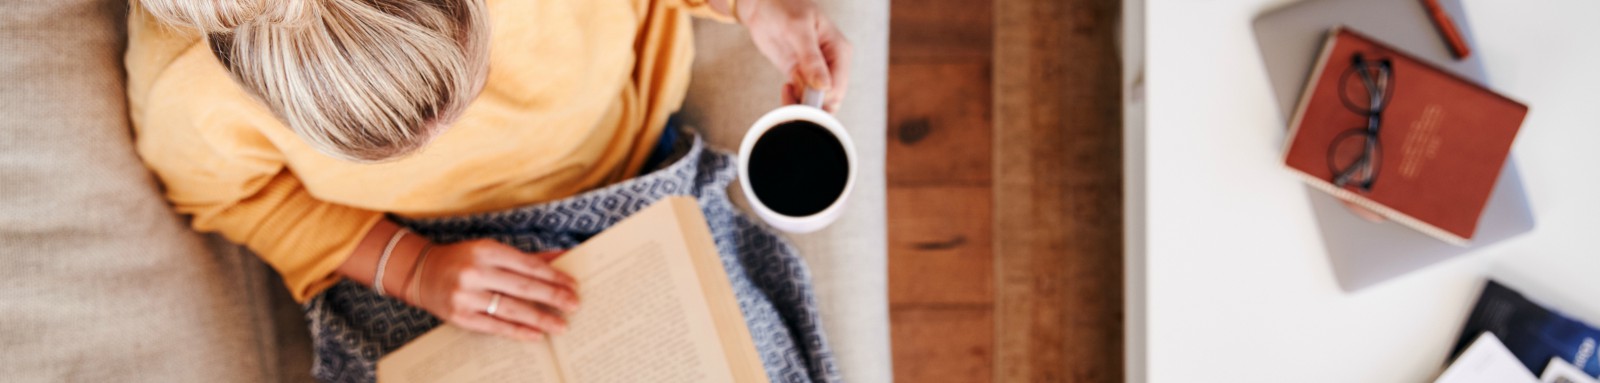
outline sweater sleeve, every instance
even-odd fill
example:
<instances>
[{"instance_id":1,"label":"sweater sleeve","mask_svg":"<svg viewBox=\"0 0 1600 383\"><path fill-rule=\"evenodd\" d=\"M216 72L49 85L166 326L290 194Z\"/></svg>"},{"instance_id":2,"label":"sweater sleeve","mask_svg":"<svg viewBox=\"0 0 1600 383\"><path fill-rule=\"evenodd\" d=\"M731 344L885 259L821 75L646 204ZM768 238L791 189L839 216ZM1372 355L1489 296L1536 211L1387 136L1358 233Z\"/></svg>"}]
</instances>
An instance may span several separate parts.
<instances>
[{"instance_id":1,"label":"sweater sleeve","mask_svg":"<svg viewBox=\"0 0 1600 383\"><path fill-rule=\"evenodd\" d=\"M738 23L737 18L734 13L738 4L738 0L669 0L678 6L690 12L690 14L698 17L705 18L727 23ZM720 11L713 7L712 2L717 2L722 3L729 12L725 13Z\"/></svg>"},{"instance_id":2,"label":"sweater sleeve","mask_svg":"<svg viewBox=\"0 0 1600 383\"><path fill-rule=\"evenodd\" d=\"M382 213L322 201L315 197L287 165L283 155L261 129L283 129L269 111L242 92L221 69L195 63L201 61L180 57L153 79L146 94L130 94L138 154L163 183L165 195L179 213L192 216L191 225L198 231L219 233L235 243L244 245L277 270L296 300L304 302L339 280L336 269L348 258L364 234L383 217Z\"/></svg>"},{"instance_id":3,"label":"sweater sleeve","mask_svg":"<svg viewBox=\"0 0 1600 383\"><path fill-rule=\"evenodd\" d=\"M278 271L287 287L297 301L304 302L340 280L335 271L350 255L366 232L382 218L383 214L321 201L312 196L291 172L281 171L261 183L260 189L230 202L213 203L188 201L169 195L180 213L193 215L192 225L196 230L220 233L232 241L245 245Z\"/></svg>"}]
</instances>

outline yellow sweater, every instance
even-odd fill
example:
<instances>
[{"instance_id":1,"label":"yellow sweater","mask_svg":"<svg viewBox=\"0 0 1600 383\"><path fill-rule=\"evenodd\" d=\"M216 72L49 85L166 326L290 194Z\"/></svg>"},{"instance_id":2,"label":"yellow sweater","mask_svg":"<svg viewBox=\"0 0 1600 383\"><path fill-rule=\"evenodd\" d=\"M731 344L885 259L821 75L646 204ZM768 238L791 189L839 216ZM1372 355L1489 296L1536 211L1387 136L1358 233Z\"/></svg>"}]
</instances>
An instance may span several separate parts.
<instances>
[{"instance_id":1,"label":"yellow sweater","mask_svg":"<svg viewBox=\"0 0 1600 383\"><path fill-rule=\"evenodd\" d=\"M628 178L642 166L669 115L679 109L688 84L693 52L689 13L700 14L727 21L732 19L711 10L705 0L488 0L492 25L490 69L485 89L452 127L419 152L395 162L368 165L344 162L314 151L231 79L197 32L165 26L136 9L130 17L126 61L130 107L138 153L164 184L167 198L201 231L216 232L245 245L278 270L295 298L303 302L339 280L334 270L352 253L358 241L386 212L417 217L468 214L554 200Z\"/></svg>"}]
</instances>

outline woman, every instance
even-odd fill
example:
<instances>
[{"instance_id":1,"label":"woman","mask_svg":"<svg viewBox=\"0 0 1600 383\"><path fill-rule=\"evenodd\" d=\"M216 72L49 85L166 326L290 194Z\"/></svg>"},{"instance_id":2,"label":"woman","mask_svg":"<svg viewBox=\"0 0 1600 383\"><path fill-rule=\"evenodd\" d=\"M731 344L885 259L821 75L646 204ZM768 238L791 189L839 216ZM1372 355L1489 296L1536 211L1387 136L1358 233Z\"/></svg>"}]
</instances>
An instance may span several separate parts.
<instances>
[{"instance_id":1,"label":"woman","mask_svg":"<svg viewBox=\"0 0 1600 383\"><path fill-rule=\"evenodd\" d=\"M792 78L781 93L791 103L804 87L828 89L827 108L836 109L846 89L850 46L837 29L805 0L140 0L130 18L129 95L139 154L165 184L167 197L197 230L217 232L250 248L281 273L294 298L305 303L316 345L315 375L324 381L371 381L374 361L442 320L467 329L530 341L566 328L560 313L581 307L572 278L548 266L557 249L568 247L632 211L640 204L606 204L620 197L640 201L678 192L700 196L735 284L748 321L780 326L768 341L755 336L773 380L837 380L826 345L816 328L804 269L786 243L733 212L722 189L730 175L725 155L700 150L698 141L675 134L670 118L684 99L693 47L688 14L744 23L761 52ZM597 215L598 225L576 226L547 218L578 204ZM793 270L787 283L745 278L763 268ZM798 300L766 300L760 290L791 288L800 287ZM778 246L755 252L742 240L770 238ZM687 184L686 188L639 192L647 183Z\"/></svg>"}]
</instances>

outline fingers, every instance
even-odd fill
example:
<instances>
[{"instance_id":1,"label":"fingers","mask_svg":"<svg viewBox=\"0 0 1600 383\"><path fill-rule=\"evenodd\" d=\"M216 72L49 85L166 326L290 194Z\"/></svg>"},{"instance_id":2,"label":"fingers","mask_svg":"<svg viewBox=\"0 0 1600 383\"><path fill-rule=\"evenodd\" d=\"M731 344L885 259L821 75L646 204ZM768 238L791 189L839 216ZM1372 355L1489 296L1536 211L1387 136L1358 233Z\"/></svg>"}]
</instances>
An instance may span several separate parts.
<instances>
[{"instance_id":1,"label":"fingers","mask_svg":"<svg viewBox=\"0 0 1600 383\"><path fill-rule=\"evenodd\" d=\"M524 300L503 295L494 317L536 329L549 334L561 334L567 330L568 324L563 317L542 309Z\"/></svg>"},{"instance_id":2,"label":"fingers","mask_svg":"<svg viewBox=\"0 0 1600 383\"><path fill-rule=\"evenodd\" d=\"M783 85L782 93L781 97L783 106L784 105L798 104L803 94L803 88L797 87L795 83L790 82Z\"/></svg>"},{"instance_id":3,"label":"fingers","mask_svg":"<svg viewBox=\"0 0 1600 383\"><path fill-rule=\"evenodd\" d=\"M796 47L796 63L794 68L795 74L794 79L805 87L824 90L832 88L832 78L827 57L823 52L818 39L813 35L809 37L799 37L800 46Z\"/></svg>"},{"instance_id":4,"label":"fingers","mask_svg":"<svg viewBox=\"0 0 1600 383\"><path fill-rule=\"evenodd\" d=\"M570 288L575 288L576 280L569 275L550 266L546 257L541 255L524 253L512 247L503 245L497 247L495 251L487 251L479 254L480 261L485 264L502 268L530 277L563 285Z\"/></svg>"},{"instance_id":5,"label":"fingers","mask_svg":"<svg viewBox=\"0 0 1600 383\"><path fill-rule=\"evenodd\" d=\"M567 251L561 250L563 251L550 251L535 253L530 253L533 255L543 260L548 263L554 261Z\"/></svg>"},{"instance_id":6,"label":"fingers","mask_svg":"<svg viewBox=\"0 0 1600 383\"><path fill-rule=\"evenodd\" d=\"M479 291L470 293L463 293L460 301L461 312L457 316L464 317L476 314L483 314L498 320L507 322L548 334L558 334L566 331L567 323L565 319L555 314L539 308L533 304L518 298L507 295L501 295L493 315L489 315L486 311L488 307L493 301L493 296L500 293Z\"/></svg>"},{"instance_id":7,"label":"fingers","mask_svg":"<svg viewBox=\"0 0 1600 383\"><path fill-rule=\"evenodd\" d=\"M537 329L506 321L480 313L470 313L451 318L450 323L472 331L498 335L524 341L536 341L543 338L543 334Z\"/></svg>"},{"instance_id":8,"label":"fingers","mask_svg":"<svg viewBox=\"0 0 1600 383\"><path fill-rule=\"evenodd\" d=\"M576 293L564 286L555 285L546 281L529 278L527 276L502 269L490 269L473 274L471 279L462 281L468 288L485 290L497 292L529 302L540 303L567 312L578 310L578 299Z\"/></svg>"},{"instance_id":9,"label":"fingers","mask_svg":"<svg viewBox=\"0 0 1600 383\"><path fill-rule=\"evenodd\" d=\"M806 88L825 90L831 89L833 85L833 79L828 63L828 57L823 53L819 33L814 29L808 33L795 34L790 40L791 48L794 55L794 64L791 71L791 84L796 84L789 93L798 99ZM818 21L818 29L824 26Z\"/></svg>"},{"instance_id":10,"label":"fingers","mask_svg":"<svg viewBox=\"0 0 1600 383\"><path fill-rule=\"evenodd\" d=\"M825 58L829 69L831 84L824 103L825 109L830 112L836 112L841 105L849 85L850 70L853 59L853 46L843 35L839 30L824 19L819 43L821 51Z\"/></svg>"}]
</instances>

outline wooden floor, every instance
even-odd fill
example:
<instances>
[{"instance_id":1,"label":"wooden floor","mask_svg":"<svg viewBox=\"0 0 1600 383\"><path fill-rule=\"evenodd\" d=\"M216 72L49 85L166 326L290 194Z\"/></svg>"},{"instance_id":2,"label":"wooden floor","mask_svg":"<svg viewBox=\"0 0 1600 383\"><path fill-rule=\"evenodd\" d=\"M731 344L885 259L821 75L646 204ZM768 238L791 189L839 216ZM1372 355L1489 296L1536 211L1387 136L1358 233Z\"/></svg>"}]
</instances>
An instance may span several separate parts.
<instances>
[{"instance_id":1,"label":"wooden floor","mask_svg":"<svg viewBox=\"0 0 1600 383\"><path fill-rule=\"evenodd\" d=\"M911 382L1117 382L1122 380L1122 295L1120 65L1114 40L1120 4L1113 0L891 0L888 168L891 318L896 380Z\"/></svg>"}]
</instances>

